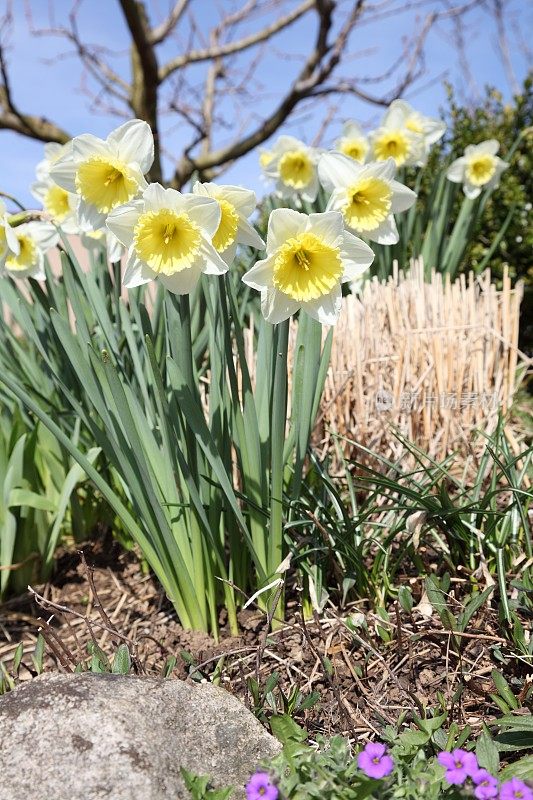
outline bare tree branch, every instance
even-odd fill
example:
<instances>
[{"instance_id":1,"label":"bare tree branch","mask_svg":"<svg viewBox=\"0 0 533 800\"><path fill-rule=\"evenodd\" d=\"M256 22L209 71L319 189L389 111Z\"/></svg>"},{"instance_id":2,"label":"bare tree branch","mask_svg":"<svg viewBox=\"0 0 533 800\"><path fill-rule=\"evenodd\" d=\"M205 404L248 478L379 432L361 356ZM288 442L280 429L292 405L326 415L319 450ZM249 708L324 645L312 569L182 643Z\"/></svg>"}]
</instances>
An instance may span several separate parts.
<instances>
[{"instance_id":1,"label":"bare tree branch","mask_svg":"<svg viewBox=\"0 0 533 800\"><path fill-rule=\"evenodd\" d=\"M177 0L173 9L166 20L158 26L150 31L148 39L153 46L159 44L167 38L177 26L182 16L188 7L190 0Z\"/></svg>"},{"instance_id":2,"label":"bare tree branch","mask_svg":"<svg viewBox=\"0 0 533 800\"><path fill-rule=\"evenodd\" d=\"M212 60L244 51L268 39L290 25L314 7L317 0L304 0L304 2L290 13L256 33L237 41L215 47L202 50L191 51L174 59L160 68L159 75L160 83L175 71L189 64Z\"/></svg>"},{"instance_id":3,"label":"bare tree branch","mask_svg":"<svg viewBox=\"0 0 533 800\"><path fill-rule=\"evenodd\" d=\"M334 7L332 0L316 0L315 8L319 18L319 25L315 47L289 92L271 115L256 130L225 148L218 149L195 159L184 156L180 162L174 176L173 185L182 186L196 170L204 177L210 177L210 170L247 153L269 138L281 125L300 101L311 94L313 89L330 76L339 61L347 39L356 22L364 4L364 0L356 0L352 11L340 32L334 46L328 45L328 38L333 22L332 16Z\"/></svg>"},{"instance_id":4,"label":"bare tree branch","mask_svg":"<svg viewBox=\"0 0 533 800\"><path fill-rule=\"evenodd\" d=\"M46 142L50 141L64 143L70 139L68 133L52 122L43 117L26 114L19 110L13 98L3 46L0 41L0 74L2 81L0 85L0 129L8 129L31 138Z\"/></svg>"},{"instance_id":5,"label":"bare tree branch","mask_svg":"<svg viewBox=\"0 0 533 800\"><path fill-rule=\"evenodd\" d=\"M509 46L505 27L504 16L504 0L492 0L492 8L496 23L498 36L498 44L510 88L516 95L519 91L519 87L513 67L510 55Z\"/></svg>"},{"instance_id":6,"label":"bare tree branch","mask_svg":"<svg viewBox=\"0 0 533 800\"><path fill-rule=\"evenodd\" d=\"M423 75L434 81L436 71L426 71L424 58L431 30L445 35L454 27L451 46L461 53L461 43L467 41L466 14L479 7L489 11L494 21L502 62L511 80L512 73L509 18L505 17L506 0L300 0L245 0L216 3L217 18L207 26L190 0L173 0L165 20L152 25L147 12L153 5L143 0L115 0L127 27L126 49L117 50L85 40L80 9L91 0L71 0L70 12L54 15L54 0L47 0L49 27L34 27L30 6L43 0L25 0L27 26L34 35L62 37L68 43L67 52L56 55L55 61L75 56L82 65L81 86L93 109L122 119L133 115L148 122L155 137L155 161L149 177L162 182L160 121L170 118L164 153L173 166L172 186L180 187L197 171L205 180L219 175L237 159L268 139L296 113L312 118L318 97L332 96L332 104L324 103L326 121L317 135L320 139L332 118L343 103L334 97L350 95L379 108L419 86ZM0 126L41 141L67 142L69 134L49 119L20 111L9 78L5 44L12 23L11 0L1 0L7 9L0 21ZM386 55L382 69L368 74L353 65L354 59L376 51L369 33L369 26L407 14L421 14L423 20L403 42L403 46ZM274 59L285 59L290 76L281 92L274 93L268 71ZM294 48L276 48L277 35L295 25ZM160 64L160 46L172 40L177 54L165 64ZM354 48L352 33L362 31L364 48ZM309 25L316 24L316 34L309 36ZM131 63L123 63L127 52Z\"/></svg>"},{"instance_id":7,"label":"bare tree branch","mask_svg":"<svg viewBox=\"0 0 533 800\"><path fill-rule=\"evenodd\" d=\"M130 99L131 108L136 116L147 121L152 129L155 144L154 163L149 176L156 181L162 181L158 124L158 87L160 82L158 75L158 64L155 49L150 40L151 31L144 4L138 0L118 0L132 38L131 56L132 80Z\"/></svg>"}]
</instances>

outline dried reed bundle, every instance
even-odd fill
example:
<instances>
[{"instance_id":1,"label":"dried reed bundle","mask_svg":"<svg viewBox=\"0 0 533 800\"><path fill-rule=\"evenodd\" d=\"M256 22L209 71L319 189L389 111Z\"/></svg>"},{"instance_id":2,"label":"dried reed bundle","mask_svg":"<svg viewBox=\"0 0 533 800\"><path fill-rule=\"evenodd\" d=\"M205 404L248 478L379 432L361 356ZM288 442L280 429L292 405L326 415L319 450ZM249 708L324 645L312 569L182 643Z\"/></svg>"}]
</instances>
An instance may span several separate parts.
<instances>
[{"instance_id":1,"label":"dried reed bundle","mask_svg":"<svg viewBox=\"0 0 533 800\"><path fill-rule=\"evenodd\" d=\"M422 260L413 260L407 273L399 272L396 264L393 276L383 283L376 278L365 283L360 294L347 297L334 336L331 361L321 408L319 440L328 449L334 433L346 438L343 449L353 456L354 442L395 461L402 458L405 448L395 435L396 431L434 458L440 459L452 450L466 450L473 429L494 430L500 409L505 412L510 406L519 381L531 362L518 348L519 312L524 287L519 282L513 289L506 271L501 291L492 283L489 269L478 277L461 275L453 284L448 277L433 271L429 283L425 280Z\"/></svg>"}]
</instances>

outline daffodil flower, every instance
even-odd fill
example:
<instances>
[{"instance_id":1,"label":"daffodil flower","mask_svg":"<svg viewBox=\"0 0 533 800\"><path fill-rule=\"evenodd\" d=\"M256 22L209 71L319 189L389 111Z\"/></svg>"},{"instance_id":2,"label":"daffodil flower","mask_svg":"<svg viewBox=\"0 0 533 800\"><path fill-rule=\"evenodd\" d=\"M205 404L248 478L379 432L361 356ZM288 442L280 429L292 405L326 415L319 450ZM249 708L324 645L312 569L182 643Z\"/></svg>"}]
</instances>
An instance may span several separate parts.
<instances>
[{"instance_id":1,"label":"daffodil flower","mask_svg":"<svg viewBox=\"0 0 533 800\"><path fill-rule=\"evenodd\" d=\"M44 210L56 224L67 234L76 234L78 230L77 215L78 197L74 192L69 192L60 186L52 179L50 172L54 164L62 157L70 157L72 148L70 142L64 145L49 142L45 146L45 158L37 165L36 170L37 181L32 185L31 190L34 197L41 202Z\"/></svg>"},{"instance_id":2,"label":"daffodil flower","mask_svg":"<svg viewBox=\"0 0 533 800\"><path fill-rule=\"evenodd\" d=\"M499 144L497 140L491 139L476 145L467 146L462 157L455 160L447 170L447 179L455 183L462 183L464 193L470 200L478 197L483 189L491 189L497 186L504 170L510 165L496 155L499 149Z\"/></svg>"},{"instance_id":3,"label":"daffodil flower","mask_svg":"<svg viewBox=\"0 0 533 800\"><path fill-rule=\"evenodd\" d=\"M154 153L153 135L148 124L140 120L132 120L117 128L104 140L90 134L84 134L73 139L68 152L58 158L51 168L50 175L57 184L68 192L77 194L79 198L78 211L78 223L83 230L95 230L104 226L107 215L120 205L130 202L146 188L147 183L144 177L152 165Z\"/></svg>"},{"instance_id":4,"label":"daffodil flower","mask_svg":"<svg viewBox=\"0 0 533 800\"><path fill-rule=\"evenodd\" d=\"M121 206L110 213L107 219L108 228L129 251L123 282L127 288L136 287L158 278L168 290L177 294L187 294L194 289L203 273L217 275L227 273L228 267L212 244L212 239L218 230L221 218L220 206L214 199L193 194L183 194L176 190L163 188L160 184L151 184L143 193L142 198Z\"/></svg>"},{"instance_id":5,"label":"daffodil flower","mask_svg":"<svg viewBox=\"0 0 533 800\"><path fill-rule=\"evenodd\" d=\"M393 103L386 112L379 128L370 133L369 137L372 150L372 159L376 161L382 161L393 158L397 167L423 163L425 156L425 143L423 134L409 129L406 125L405 109Z\"/></svg>"},{"instance_id":6,"label":"daffodil flower","mask_svg":"<svg viewBox=\"0 0 533 800\"><path fill-rule=\"evenodd\" d=\"M337 321L340 312L342 299L341 283L356 280L369 267L375 255L368 245L344 229L342 214L335 211L308 215L288 209L275 209L269 219L266 248L267 258L256 263L243 277L244 283L260 291L262 312L266 320L274 324L287 319L300 309L323 324L332 325Z\"/></svg>"},{"instance_id":7,"label":"daffodil flower","mask_svg":"<svg viewBox=\"0 0 533 800\"><path fill-rule=\"evenodd\" d=\"M392 157L384 162L376 162L363 165L358 164L343 154L331 152L321 156L318 167L320 180L325 189L332 192L325 211L336 211L342 213L346 227L350 230L380 244L390 245L398 242L399 237L393 213L403 212L412 206L416 199L416 193L394 179L395 165Z\"/></svg>"},{"instance_id":8,"label":"daffodil flower","mask_svg":"<svg viewBox=\"0 0 533 800\"><path fill-rule=\"evenodd\" d=\"M350 121L345 123L342 136L335 142L335 150L340 152L357 162L364 163L366 159L369 148L368 138L356 122Z\"/></svg>"},{"instance_id":9,"label":"daffodil flower","mask_svg":"<svg viewBox=\"0 0 533 800\"><path fill-rule=\"evenodd\" d=\"M395 100L391 104L385 118L391 125L395 125L400 130L404 129L417 137L421 137L423 146L420 151L420 158L416 163L417 167L425 165L431 146L441 139L446 129L446 124L440 120L422 114L413 108L410 104L403 100Z\"/></svg>"},{"instance_id":10,"label":"daffodil flower","mask_svg":"<svg viewBox=\"0 0 533 800\"><path fill-rule=\"evenodd\" d=\"M253 191L236 186L197 182L193 187L193 194L214 199L218 203L221 214L219 226L212 240L212 244L225 262L229 265L233 262L238 244L247 245L261 250L265 248L265 243L247 219L253 212L256 206L256 197Z\"/></svg>"},{"instance_id":11,"label":"daffodil flower","mask_svg":"<svg viewBox=\"0 0 533 800\"><path fill-rule=\"evenodd\" d=\"M275 143L271 152L272 157L264 168L265 174L276 181L275 191L280 198L294 199L301 198L310 202L315 200L318 192L319 184L316 166L319 154L317 150L306 145L292 136L281 135Z\"/></svg>"},{"instance_id":12,"label":"daffodil flower","mask_svg":"<svg viewBox=\"0 0 533 800\"><path fill-rule=\"evenodd\" d=\"M10 226L9 217L4 201L0 199L0 266L3 264L6 258L10 254L18 255L20 247L18 239L15 232L15 229Z\"/></svg>"},{"instance_id":13,"label":"daffodil flower","mask_svg":"<svg viewBox=\"0 0 533 800\"><path fill-rule=\"evenodd\" d=\"M17 248L11 248L4 259L1 271L2 275L20 278L30 277L38 280L44 280L46 276L44 270L44 257L47 250L55 246L58 241L58 232L53 224L45 222L32 221L27 223L23 223L12 229L17 241Z\"/></svg>"}]
</instances>

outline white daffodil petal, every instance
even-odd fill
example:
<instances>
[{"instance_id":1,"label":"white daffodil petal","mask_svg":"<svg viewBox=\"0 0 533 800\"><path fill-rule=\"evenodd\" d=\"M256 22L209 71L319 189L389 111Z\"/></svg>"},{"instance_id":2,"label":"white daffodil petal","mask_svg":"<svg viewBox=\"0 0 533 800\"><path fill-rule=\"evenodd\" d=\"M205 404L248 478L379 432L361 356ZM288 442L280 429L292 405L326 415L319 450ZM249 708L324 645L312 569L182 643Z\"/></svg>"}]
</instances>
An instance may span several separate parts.
<instances>
[{"instance_id":1,"label":"white daffodil petal","mask_svg":"<svg viewBox=\"0 0 533 800\"><path fill-rule=\"evenodd\" d=\"M416 201L417 197L416 193L404 185L394 180L390 184L393 191L393 195L391 201L391 209L392 213L398 213L408 210Z\"/></svg>"},{"instance_id":2,"label":"white daffodil petal","mask_svg":"<svg viewBox=\"0 0 533 800\"><path fill-rule=\"evenodd\" d=\"M361 127L357 122L353 121L349 121L344 124L343 129L343 136L346 138L365 138L365 135Z\"/></svg>"},{"instance_id":3,"label":"white daffodil petal","mask_svg":"<svg viewBox=\"0 0 533 800\"><path fill-rule=\"evenodd\" d=\"M283 244L287 239L295 236L299 233L305 230L307 223L307 215L287 208L280 208L272 211L269 219L267 237L267 253L271 253Z\"/></svg>"},{"instance_id":4,"label":"white daffodil petal","mask_svg":"<svg viewBox=\"0 0 533 800\"><path fill-rule=\"evenodd\" d=\"M476 199L481 193L481 187L475 186L471 184L466 180L463 185L463 189L464 193L468 199Z\"/></svg>"},{"instance_id":5,"label":"white daffodil petal","mask_svg":"<svg viewBox=\"0 0 533 800\"><path fill-rule=\"evenodd\" d=\"M223 251L219 253L220 256L226 265L229 267L233 264L239 242L235 241L230 245Z\"/></svg>"},{"instance_id":6,"label":"white daffodil petal","mask_svg":"<svg viewBox=\"0 0 533 800\"><path fill-rule=\"evenodd\" d=\"M341 247L341 257L343 264L343 273L342 282L350 281L355 279L371 266L374 260L375 255L372 249L364 242L359 238L346 230L343 234L343 239Z\"/></svg>"},{"instance_id":7,"label":"white daffodil petal","mask_svg":"<svg viewBox=\"0 0 533 800\"><path fill-rule=\"evenodd\" d=\"M341 212L344 208L346 204L346 191L344 188L334 189L329 199L326 207L325 212Z\"/></svg>"},{"instance_id":8,"label":"white daffodil petal","mask_svg":"<svg viewBox=\"0 0 533 800\"><path fill-rule=\"evenodd\" d=\"M106 235L106 248L108 261L111 263L118 263L124 254L124 246L114 234L109 230Z\"/></svg>"},{"instance_id":9,"label":"white daffodil petal","mask_svg":"<svg viewBox=\"0 0 533 800\"><path fill-rule=\"evenodd\" d=\"M59 235L55 226L49 223L43 222L33 222L27 224L29 225L28 232L32 239L37 243L38 247L45 251L55 246L59 240Z\"/></svg>"},{"instance_id":10,"label":"white daffodil petal","mask_svg":"<svg viewBox=\"0 0 533 800\"><path fill-rule=\"evenodd\" d=\"M369 175L375 178L387 181L392 180L396 172L396 165L394 159L389 158L383 161L367 164L362 167L361 177Z\"/></svg>"},{"instance_id":11,"label":"white daffodil petal","mask_svg":"<svg viewBox=\"0 0 533 800\"><path fill-rule=\"evenodd\" d=\"M384 127L392 129L399 129L404 128L407 118L412 114L414 109L405 101L401 100L393 100L383 118L381 125Z\"/></svg>"},{"instance_id":12,"label":"white daffodil petal","mask_svg":"<svg viewBox=\"0 0 533 800\"><path fill-rule=\"evenodd\" d=\"M46 275L44 267L44 258L43 254L39 251L38 258L38 263L33 269L28 271L28 277L32 277L34 280L38 280L42 281L46 280Z\"/></svg>"},{"instance_id":13,"label":"white daffodil petal","mask_svg":"<svg viewBox=\"0 0 533 800\"><path fill-rule=\"evenodd\" d=\"M126 162L137 162L143 174L146 174L150 169L153 163L154 157L154 140L152 131L149 125L144 121L136 119L125 123L112 132L108 138L108 143L115 147L118 158Z\"/></svg>"},{"instance_id":14,"label":"white daffodil petal","mask_svg":"<svg viewBox=\"0 0 533 800\"><path fill-rule=\"evenodd\" d=\"M277 324L284 321L297 312L302 304L291 299L275 288L270 288L262 291L261 296L261 310L266 320L272 324Z\"/></svg>"},{"instance_id":15,"label":"white daffodil petal","mask_svg":"<svg viewBox=\"0 0 533 800\"><path fill-rule=\"evenodd\" d=\"M121 244L128 247L132 244L134 235L134 228L143 209L143 201L134 201L133 203L120 206L109 214L106 220L107 227Z\"/></svg>"},{"instance_id":16,"label":"white daffodil petal","mask_svg":"<svg viewBox=\"0 0 533 800\"><path fill-rule=\"evenodd\" d=\"M238 213L244 217L249 217L254 211L257 204L257 200L255 192L241 187L233 186L224 186L224 193L223 197L235 207Z\"/></svg>"},{"instance_id":17,"label":"white daffodil petal","mask_svg":"<svg viewBox=\"0 0 533 800\"><path fill-rule=\"evenodd\" d=\"M6 239L7 244L10 250L17 255L19 254L20 250L20 244L15 232L13 228L6 222L4 228Z\"/></svg>"},{"instance_id":18,"label":"white daffodil petal","mask_svg":"<svg viewBox=\"0 0 533 800\"><path fill-rule=\"evenodd\" d=\"M382 221L376 231L366 232L369 239L383 245L391 245L396 244L399 240L399 236L395 220L391 213L383 222Z\"/></svg>"},{"instance_id":19,"label":"white daffodil petal","mask_svg":"<svg viewBox=\"0 0 533 800\"><path fill-rule=\"evenodd\" d=\"M338 212L333 211L309 215L309 218L306 229L318 235L328 244L333 246L337 246L342 238L344 230L343 216Z\"/></svg>"},{"instance_id":20,"label":"white daffodil petal","mask_svg":"<svg viewBox=\"0 0 533 800\"><path fill-rule=\"evenodd\" d=\"M337 285L331 293L323 296L317 300L304 303L302 305L303 310L313 318L319 321L321 324L331 326L337 322L340 312L342 304L342 293L340 285Z\"/></svg>"},{"instance_id":21,"label":"white daffodil petal","mask_svg":"<svg viewBox=\"0 0 533 800\"><path fill-rule=\"evenodd\" d=\"M494 139L490 139L483 142L475 146L475 149L478 154L482 154L487 153L487 154L496 155L499 150L500 145L498 141Z\"/></svg>"},{"instance_id":22,"label":"white daffodil petal","mask_svg":"<svg viewBox=\"0 0 533 800\"><path fill-rule=\"evenodd\" d=\"M318 174L321 183L328 192L338 188L346 188L353 184L361 174L362 166L358 164L352 159L341 153L331 152L321 156L318 163Z\"/></svg>"},{"instance_id":23,"label":"white daffodil petal","mask_svg":"<svg viewBox=\"0 0 533 800\"><path fill-rule=\"evenodd\" d=\"M201 272L197 267L193 266L178 272L171 276L161 275L159 276L162 283L166 289L175 294L182 295L192 292L200 280Z\"/></svg>"},{"instance_id":24,"label":"white daffodil petal","mask_svg":"<svg viewBox=\"0 0 533 800\"><path fill-rule=\"evenodd\" d=\"M143 199L146 211L156 211L174 206L173 198L175 194L175 199L179 198L179 193L174 190L168 190L158 183L150 183L143 193Z\"/></svg>"},{"instance_id":25,"label":"white daffodil petal","mask_svg":"<svg viewBox=\"0 0 533 800\"><path fill-rule=\"evenodd\" d=\"M49 189L50 184L51 183L39 180L31 185L30 188L31 193L35 198L41 202Z\"/></svg>"},{"instance_id":26,"label":"white daffodil petal","mask_svg":"<svg viewBox=\"0 0 533 800\"><path fill-rule=\"evenodd\" d=\"M238 186L230 185L220 185L212 183L206 183L202 184L197 182L193 188L193 193L206 195L219 200L224 200L230 203L234 207L238 214L244 217L248 217L252 214L256 207L257 202L255 193L251 190Z\"/></svg>"},{"instance_id":27,"label":"white daffodil petal","mask_svg":"<svg viewBox=\"0 0 533 800\"><path fill-rule=\"evenodd\" d=\"M221 218L221 212L220 207L217 201L209 197L205 197L194 195L184 196L185 202L184 206L190 218L200 226L210 239L214 236L219 226Z\"/></svg>"},{"instance_id":28,"label":"white daffodil petal","mask_svg":"<svg viewBox=\"0 0 533 800\"><path fill-rule=\"evenodd\" d=\"M95 206L80 198L78 209L78 218L80 229L86 232L97 230L105 226L106 214L98 211Z\"/></svg>"},{"instance_id":29,"label":"white daffodil petal","mask_svg":"<svg viewBox=\"0 0 533 800\"><path fill-rule=\"evenodd\" d=\"M320 185L317 172L315 170L311 179L308 185L304 188L299 191L299 193L303 200L310 202L314 202L316 199Z\"/></svg>"},{"instance_id":30,"label":"white daffodil petal","mask_svg":"<svg viewBox=\"0 0 533 800\"><path fill-rule=\"evenodd\" d=\"M209 241L203 240L200 247L200 251L202 256L205 261L205 265L202 270L205 274L214 275L220 275L225 274L228 270L228 265L221 256L215 249Z\"/></svg>"},{"instance_id":31,"label":"white daffodil petal","mask_svg":"<svg viewBox=\"0 0 533 800\"><path fill-rule=\"evenodd\" d=\"M276 256L274 255L265 259L257 261L241 279L247 285L259 291L261 291L272 286L274 264Z\"/></svg>"},{"instance_id":32,"label":"white daffodil petal","mask_svg":"<svg viewBox=\"0 0 533 800\"><path fill-rule=\"evenodd\" d=\"M255 229L246 219L240 218L238 225L238 242L245 245L261 250L265 250L265 243L261 237Z\"/></svg>"},{"instance_id":33,"label":"white daffodil petal","mask_svg":"<svg viewBox=\"0 0 533 800\"><path fill-rule=\"evenodd\" d=\"M62 188L69 192L76 193L76 180L77 166L69 155L56 161L50 170L50 176L54 182L58 184Z\"/></svg>"},{"instance_id":34,"label":"white daffodil petal","mask_svg":"<svg viewBox=\"0 0 533 800\"><path fill-rule=\"evenodd\" d=\"M273 147L273 152L282 154L289 150L299 149L302 145L301 141L294 137L289 135L284 134L279 136Z\"/></svg>"},{"instance_id":35,"label":"white daffodil petal","mask_svg":"<svg viewBox=\"0 0 533 800\"><path fill-rule=\"evenodd\" d=\"M56 161L63 153L63 149L66 145L61 145L63 144L52 142L44 144L45 159L47 162L52 163ZM71 144L69 141L66 146L68 146Z\"/></svg>"},{"instance_id":36,"label":"white daffodil petal","mask_svg":"<svg viewBox=\"0 0 533 800\"><path fill-rule=\"evenodd\" d=\"M198 195L206 197L212 196L208 188L214 184L209 184L203 183L196 181L192 188L192 193Z\"/></svg>"},{"instance_id":37,"label":"white daffodil petal","mask_svg":"<svg viewBox=\"0 0 533 800\"><path fill-rule=\"evenodd\" d=\"M72 141L72 153L74 157L74 162L79 163L88 159L95 155L110 156L110 149L106 142L96 136L87 133L76 137Z\"/></svg>"},{"instance_id":38,"label":"white daffodil petal","mask_svg":"<svg viewBox=\"0 0 533 800\"><path fill-rule=\"evenodd\" d=\"M425 118L424 125L424 137L428 145L434 144L442 138L446 130L446 124L439 120L429 118Z\"/></svg>"},{"instance_id":39,"label":"white daffodil petal","mask_svg":"<svg viewBox=\"0 0 533 800\"><path fill-rule=\"evenodd\" d=\"M460 157L453 162L448 168L446 175L447 179L455 183L461 183L463 180L466 165L466 161L465 157Z\"/></svg>"},{"instance_id":40,"label":"white daffodil petal","mask_svg":"<svg viewBox=\"0 0 533 800\"><path fill-rule=\"evenodd\" d=\"M122 281L123 285L127 288L134 288L146 284L157 277L156 273L151 270L148 266L139 261L134 251L132 250L129 255Z\"/></svg>"}]
</instances>

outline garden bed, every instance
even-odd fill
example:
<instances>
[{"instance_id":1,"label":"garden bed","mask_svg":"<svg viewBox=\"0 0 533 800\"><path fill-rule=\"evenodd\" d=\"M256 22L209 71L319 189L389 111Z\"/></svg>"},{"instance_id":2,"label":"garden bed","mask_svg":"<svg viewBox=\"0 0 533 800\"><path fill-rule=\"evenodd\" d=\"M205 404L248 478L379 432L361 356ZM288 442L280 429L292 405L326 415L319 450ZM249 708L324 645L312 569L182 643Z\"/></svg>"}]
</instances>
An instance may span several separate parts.
<instances>
[{"instance_id":1,"label":"garden bed","mask_svg":"<svg viewBox=\"0 0 533 800\"><path fill-rule=\"evenodd\" d=\"M41 599L29 593L9 601L0 607L0 624L5 642L0 645L0 659L11 672L18 644L22 641L24 650L17 680L28 681L37 672L33 659L40 627L46 640L41 669L72 671L80 664L93 669L88 650L94 640L111 661L119 644L127 643L135 673L214 681L236 695L266 723L271 713L287 711L283 696L292 704L291 713L312 735L341 733L359 739L379 734L385 725L402 725L429 708L448 711L448 721L470 726L475 735L502 711L491 695L499 695L490 673L496 668L504 675L519 703L529 690L526 669L510 642L502 637L497 615L486 602L473 617L466 630L456 635L443 627L440 617L426 600L423 579L409 579L413 595L418 604L409 614L396 603L388 608L388 621L371 610L366 602L349 603L343 610L329 605L320 616L302 621L296 587L288 585L287 622L270 633L264 613L249 608L239 614L241 636L231 636L222 617L218 643L205 633L183 630L157 582L146 572L134 554L125 552L105 537L83 548L88 563L95 569L85 567L76 551L64 551L53 580L36 590ZM461 579L453 582L456 609L461 610ZM316 692L317 701L310 709L298 710L298 704ZM253 696L253 681L257 681L259 696ZM280 676L273 687L273 674Z\"/></svg>"}]
</instances>

